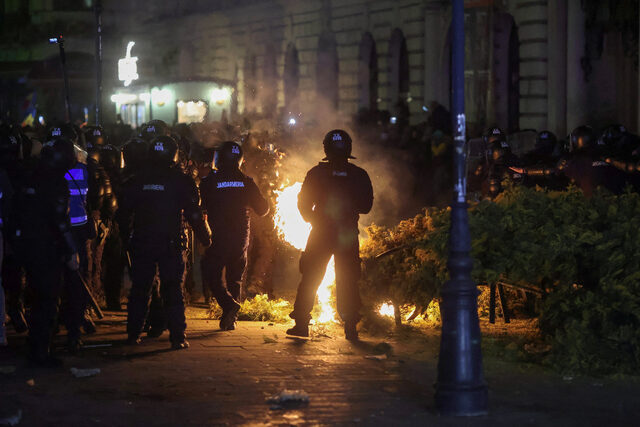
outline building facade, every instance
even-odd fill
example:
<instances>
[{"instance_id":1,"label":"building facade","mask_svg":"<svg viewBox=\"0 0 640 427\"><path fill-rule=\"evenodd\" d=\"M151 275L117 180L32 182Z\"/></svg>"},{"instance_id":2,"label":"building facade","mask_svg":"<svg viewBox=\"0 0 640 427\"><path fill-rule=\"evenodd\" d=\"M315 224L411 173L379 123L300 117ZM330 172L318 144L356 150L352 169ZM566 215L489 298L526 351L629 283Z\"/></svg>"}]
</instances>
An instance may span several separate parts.
<instances>
[{"instance_id":1,"label":"building facade","mask_svg":"<svg viewBox=\"0 0 640 427\"><path fill-rule=\"evenodd\" d=\"M360 111L388 111L391 116L408 116L413 123L421 121L433 102L449 107L450 2L441 0L224 0L104 1L104 61L105 111L115 111L108 97L123 85L117 78L117 60L123 56L128 42L135 41L140 79L153 77L154 82L207 79L227 82L235 88L229 113L246 112L269 117L297 116L307 121L323 121L328 117L349 118ZM562 136L579 124L589 123L597 127L620 122L632 130L638 131L638 2L627 2L625 10L608 10L598 2L586 0L466 0L466 108L471 132L496 124L508 130L548 129ZM20 56L34 62L54 61L56 52L34 43L26 55L23 48L0 55L0 63L12 64L13 78ZM90 58L94 51L93 34L90 28L67 40L70 57ZM46 0L26 2L35 7L36 3L51 16L72 12L58 10L63 4L81 6L80 15L93 5L91 1L60 2ZM5 1L4 20L14 12L16 1ZM89 24L94 20L91 13L73 18ZM91 91L84 102L90 105Z\"/></svg>"}]
</instances>

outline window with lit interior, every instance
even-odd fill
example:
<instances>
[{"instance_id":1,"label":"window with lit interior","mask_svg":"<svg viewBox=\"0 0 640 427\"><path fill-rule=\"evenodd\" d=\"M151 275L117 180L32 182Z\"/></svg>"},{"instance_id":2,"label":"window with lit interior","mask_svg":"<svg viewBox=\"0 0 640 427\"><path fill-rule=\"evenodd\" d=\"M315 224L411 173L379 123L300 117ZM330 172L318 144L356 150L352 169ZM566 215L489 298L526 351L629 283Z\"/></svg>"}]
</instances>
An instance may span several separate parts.
<instances>
[{"instance_id":1,"label":"window with lit interior","mask_svg":"<svg viewBox=\"0 0 640 427\"><path fill-rule=\"evenodd\" d=\"M208 104L205 102L200 100L196 101L185 101L181 100L177 102L178 123L186 123L203 122L207 116L208 110Z\"/></svg>"}]
</instances>

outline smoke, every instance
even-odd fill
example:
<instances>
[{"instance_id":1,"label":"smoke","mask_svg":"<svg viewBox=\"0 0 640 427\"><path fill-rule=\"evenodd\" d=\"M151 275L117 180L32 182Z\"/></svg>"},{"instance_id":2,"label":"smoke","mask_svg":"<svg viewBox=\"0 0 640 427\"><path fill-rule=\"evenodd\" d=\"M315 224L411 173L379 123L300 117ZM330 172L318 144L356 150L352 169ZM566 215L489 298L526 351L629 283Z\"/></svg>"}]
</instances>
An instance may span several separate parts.
<instances>
[{"instance_id":1,"label":"smoke","mask_svg":"<svg viewBox=\"0 0 640 427\"><path fill-rule=\"evenodd\" d=\"M293 130L293 138L282 142L286 155L282 160L281 174L292 183L303 180L307 171L317 164L324 156L322 141L325 134L332 129L340 128L346 130L353 137L353 154L357 159L351 162L367 170L371 179L374 191L374 204L370 213L361 217L360 225L365 226L373 223L390 226L418 213L424 205L424 201L420 198L422 183L418 182L412 159L409 151L381 143L378 137L369 138L358 136L351 122L351 118L328 108L317 109L312 118L308 119L303 115Z\"/></svg>"}]
</instances>

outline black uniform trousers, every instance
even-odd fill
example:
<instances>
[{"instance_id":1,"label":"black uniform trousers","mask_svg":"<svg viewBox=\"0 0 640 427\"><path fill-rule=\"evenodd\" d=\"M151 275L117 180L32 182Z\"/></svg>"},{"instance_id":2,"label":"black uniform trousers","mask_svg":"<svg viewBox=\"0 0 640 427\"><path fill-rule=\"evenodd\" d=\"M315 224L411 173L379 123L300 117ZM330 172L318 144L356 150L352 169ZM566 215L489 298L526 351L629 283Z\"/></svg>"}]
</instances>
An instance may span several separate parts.
<instances>
[{"instance_id":1,"label":"black uniform trousers","mask_svg":"<svg viewBox=\"0 0 640 427\"><path fill-rule=\"evenodd\" d=\"M305 250L301 255L300 264L300 270L302 277L298 287L294 310L290 316L299 323L308 323L311 318L311 314L315 301L318 288L326 272L327 266L333 254L335 262L337 310L340 316L345 322L358 321L360 317L361 300L359 290L359 281L361 274L358 234L357 230L343 230L339 232L335 229L324 229L320 227L314 227L311 232Z\"/></svg>"},{"instance_id":2,"label":"black uniform trousers","mask_svg":"<svg viewBox=\"0 0 640 427\"><path fill-rule=\"evenodd\" d=\"M205 250L201 263L204 286L208 288L216 299L218 303L224 311L231 309L239 301L241 293L243 276L247 265L247 248L243 244L235 248L224 245L230 241L220 236L213 245ZM223 270L225 279L223 282Z\"/></svg>"},{"instance_id":3,"label":"black uniform trousers","mask_svg":"<svg viewBox=\"0 0 640 427\"><path fill-rule=\"evenodd\" d=\"M61 311L61 317L67 331L68 339L72 340L79 339L81 335L81 327L83 323L88 302L88 297L82 283L79 279L80 276L90 283L87 279L88 273L88 257L87 244L88 246L87 232L85 226L72 227L72 233L78 249L79 261L79 270L76 272L70 270L64 265L64 282Z\"/></svg>"},{"instance_id":4,"label":"black uniform trousers","mask_svg":"<svg viewBox=\"0 0 640 427\"><path fill-rule=\"evenodd\" d=\"M8 317L16 324L21 324L25 316L24 301L24 291L23 266L15 253L8 253L5 247L5 255L3 260L2 273L2 286L4 287L6 298L6 309Z\"/></svg>"},{"instance_id":5,"label":"black uniform trousers","mask_svg":"<svg viewBox=\"0 0 640 427\"><path fill-rule=\"evenodd\" d=\"M161 294L170 332L170 341L175 342L182 342L185 338L186 320L183 287L185 264L182 250L177 243L167 242L162 244L138 243L134 242L131 247L132 265L131 279L132 285L129 298L127 331L130 337L138 337L142 332L148 309L151 289L153 284L157 265L159 273Z\"/></svg>"},{"instance_id":6,"label":"black uniform trousers","mask_svg":"<svg viewBox=\"0 0 640 427\"><path fill-rule=\"evenodd\" d=\"M126 262L126 254L123 247L117 223L114 221L110 221L108 236L106 238L102 261L103 265L102 271L103 275L103 283L107 308L111 310L120 309L120 301L122 289L124 271Z\"/></svg>"},{"instance_id":7,"label":"black uniform trousers","mask_svg":"<svg viewBox=\"0 0 640 427\"><path fill-rule=\"evenodd\" d=\"M25 268L28 288L31 296L31 308L29 322L30 326L29 333L29 344L32 355L42 358L49 355L54 328L57 320L58 308L58 302L62 289L62 277L64 266L64 261L60 254L60 250L48 242L42 241L29 241L21 250L20 257Z\"/></svg>"}]
</instances>

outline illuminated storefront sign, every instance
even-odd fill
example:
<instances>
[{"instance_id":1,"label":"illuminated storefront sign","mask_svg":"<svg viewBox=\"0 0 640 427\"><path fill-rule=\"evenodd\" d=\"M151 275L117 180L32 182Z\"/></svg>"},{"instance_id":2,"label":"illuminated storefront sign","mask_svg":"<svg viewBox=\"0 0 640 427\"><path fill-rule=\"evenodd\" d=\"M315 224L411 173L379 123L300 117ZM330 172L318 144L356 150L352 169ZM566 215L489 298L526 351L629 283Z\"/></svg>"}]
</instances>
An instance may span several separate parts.
<instances>
[{"instance_id":1,"label":"illuminated storefront sign","mask_svg":"<svg viewBox=\"0 0 640 427\"><path fill-rule=\"evenodd\" d=\"M136 42L130 41L127 46L126 52L126 56L118 60L118 72L119 80L124 82L125 87L130 85L133 80L137 80L139 76L137 72L137 63L138 57L131 57L131 50L135 43Z\"/></svg>"}]
</instances>

